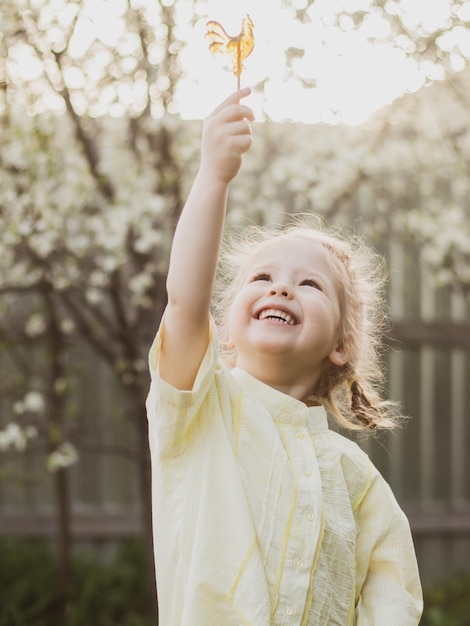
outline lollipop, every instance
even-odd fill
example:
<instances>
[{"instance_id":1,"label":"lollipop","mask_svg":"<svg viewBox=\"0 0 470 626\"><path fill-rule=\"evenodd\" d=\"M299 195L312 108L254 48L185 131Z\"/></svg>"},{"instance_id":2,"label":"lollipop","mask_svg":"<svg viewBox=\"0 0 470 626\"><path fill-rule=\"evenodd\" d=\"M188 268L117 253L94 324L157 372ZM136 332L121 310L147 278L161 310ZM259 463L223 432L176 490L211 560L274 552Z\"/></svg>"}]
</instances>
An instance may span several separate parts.
<instances>
[{"instance_id":1,"label":"lollipop","mask_svg":"<svg viewBox=\"0 0 470 626\"><path fill-rule=\"evenodd\" d=\"M210 41L209 48L210 52L215 53L219 52L231 55L233 66L233 73L237 78L237 89L240 89L240 78L243 68L242 61L249 56L254 47L253 22L248 14L242 19L242 28L241 33L237 36L229 36L218 21L211 21L207 22L207 31L206 36Z\"/></svg>"}]
</instances>

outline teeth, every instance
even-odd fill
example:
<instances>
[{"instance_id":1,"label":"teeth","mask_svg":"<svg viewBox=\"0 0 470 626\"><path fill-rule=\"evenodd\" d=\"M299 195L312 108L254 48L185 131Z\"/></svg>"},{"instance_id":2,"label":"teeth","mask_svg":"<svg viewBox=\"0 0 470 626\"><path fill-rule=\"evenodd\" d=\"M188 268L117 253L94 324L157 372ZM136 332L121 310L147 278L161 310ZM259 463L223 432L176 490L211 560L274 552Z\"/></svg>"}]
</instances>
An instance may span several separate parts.
<instances>
[{"instance_id":1,"label":"teeth","mask_svg":"<svg viewBox=\"0 0 470 626\"><path fill-rule=\"evenodd\" d=\"M287 324L292 325L295 323L294 318L287 313L276 309L267 309L262 311L259 315L259 319L262 320L268 318L273 319L280 320Z\"/></svg>"}]
</instances>

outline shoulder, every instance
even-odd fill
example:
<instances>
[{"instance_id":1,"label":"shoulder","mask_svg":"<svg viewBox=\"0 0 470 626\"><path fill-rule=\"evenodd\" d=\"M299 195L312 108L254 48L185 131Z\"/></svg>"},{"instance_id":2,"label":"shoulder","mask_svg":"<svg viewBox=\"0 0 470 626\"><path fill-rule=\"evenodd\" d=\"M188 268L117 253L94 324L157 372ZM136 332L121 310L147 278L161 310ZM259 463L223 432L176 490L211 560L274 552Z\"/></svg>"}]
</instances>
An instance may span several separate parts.
<instances>
[{"instance_id":1,"label":"shoulder","mask_svg":"<svg viewBox=\"0 0 470 626\"><path fill-rule=\"evenodd\" d=\"M337 432L329 430L328 433L331 443L341 457L345 461L360 467L368 468L373 465L369 457L360 446L356 442Z\"/></svg>"},{"instance_id":2,"label":"shoulder","mask_svg":"<svg viewBox=\"0 0 470 626\"><path fill-rule=\"evenodd\" d=\"M164 314L157 333L149 352L149 366L151 381L151 388L157 391L156 395L159 400L164 400L171 404L178 404L182 403L187 407L199 396L207 393L207 388L212 382L214 375L218 368L218 350L217 331L212 319L210 319L210 325L208 342L197 372L195 380L191 389L184 390L178 389L171 384L166 382L160 375L160 364L162 349L162 344L166 328Z\"/></svg>"},{"instance_id":3,"label":"shoulder","mask_svg":"<svg viewBox=\"0 0 470 626\"><path fill-rule=\"evenodd\" d=\"M369 515L373 516L378 513L387 515L396 520L400 518L406 519L403 512L396 499L390 485L359 445L346 437L334 432L330 432L331 440L334 444L336 451L336 455L342 469L344 480L347 485L353 512L360 509L367 509Z\"/></svg>"},{"instance_id":4,"label":"shoulder","mask_svg":"<svg viewBox=\"0 0 470 626\"><path fill-rule=\"evenodd\" d=\"M218 358L218 345L216 327L211 322L211 331L206 351L201 362L192 389L181 391L162 379L159 373L159 363L161 339L165 327L162 323L149 354L149 363L151 379L150 387L146 401L146 408L149 425L150 446L162 457L179 455L185 450L212 438L222 430L231 432L234 412L239 391L236 381L232 377L229 368Z\"/></svg>"}]
</instances>

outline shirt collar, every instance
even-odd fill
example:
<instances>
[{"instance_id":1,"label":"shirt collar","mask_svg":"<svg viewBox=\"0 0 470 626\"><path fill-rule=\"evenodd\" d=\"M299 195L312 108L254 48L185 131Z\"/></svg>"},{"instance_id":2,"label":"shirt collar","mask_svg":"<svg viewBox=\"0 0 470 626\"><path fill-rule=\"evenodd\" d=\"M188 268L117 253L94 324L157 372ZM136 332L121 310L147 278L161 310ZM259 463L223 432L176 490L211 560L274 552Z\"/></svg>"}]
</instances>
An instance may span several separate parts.
<instances>
[{"instance_id":1,"label":"shirt collar","mask_svg":"<svg viewBox=\"0 0 470 626\"><path fill-rule=\"evenodd\" d=\"M310 432L324 432L328 430L328 422L326 412L324 406L308 406L296 399L273 388L257 379L238 367L236 367L231 370L234 377L240 386L252 397L256 399L265 406L275 421L296 426L308 428Z\"/></svg>"}]
</instances>

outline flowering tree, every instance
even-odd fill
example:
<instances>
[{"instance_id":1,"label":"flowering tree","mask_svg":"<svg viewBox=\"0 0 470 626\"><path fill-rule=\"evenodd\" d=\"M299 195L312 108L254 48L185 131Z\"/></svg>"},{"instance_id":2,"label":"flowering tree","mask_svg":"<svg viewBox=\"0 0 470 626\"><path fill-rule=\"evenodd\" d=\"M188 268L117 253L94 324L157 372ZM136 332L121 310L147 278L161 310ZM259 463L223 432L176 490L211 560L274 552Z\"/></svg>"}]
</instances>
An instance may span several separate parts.
<instances>
[{"instance_id":1,"label":"flowering tree","mask_svg":"<svg viewBox=\"0 0 470 626\"><path fill-rule=\"evenodd\" d=\"M468 200L470 196L470 135L468 124L470 73L468 68L459 73L449 76L445 82L435 84L410 98L390 119L391 131L378 160L381 164L369 163L369 172L375 186L385 170L393 174L394 184L391 189L384 189L378 194L382 202L401 207L392 220L393 228L396 232L410 236L419 244L423 261L429 266L436 283L441 286L446 285L468 294L470 290L470 205Z\"/></svg>"},{"instance_id":2,"label":"flowering tree","mask_svg":"<svg viewBox=\"0 0 470 626\"><path fill-rule=\"evenodd\" d=\"M11 396L12 418L0 433L0 450L15 446L20 449L37 433L33 443L42 443L55 485L60 530L59 541L64 585L68 584L71 510L67 468L77 460L77 451L84 445L75 421L68 419L71 367L67 359L73 344L84 341L112 370L137 434L138 449L131 451L138 465L143 530L151 546L149 463L144 402L147 391L146 355L165 304L165 274L171 235L197 160L198 123L181 123L176 116L175 94L181 74L178 57L184 45L178 19L187 9L201 10L202 2L143 1L103 3L92 0L3 0L0 10L0 121L2 140L0 159L0 339L9 374L1 381L3 396ZM329 222L348 221L349 206L356 194L367 188L375 199L365 217L370 228L407 231L424 239L426 257L434 263L442 279L468 286L468 205L436 202L434 171L445 165L463 199L468 198L469 136L464 121L467 93L456 76L442 86L439 98L455 111L450 123L439 117L439 131L421 115L419 131L412 130L406 107L427 108L429 100L415 96L404 99L362 128L323 128L267 124L256 127L257 142L246 156L245 175L233 184L228 221L238 224L248 217L261 223L283 219L284 212L316 211ZM366 28L371 15L387 22L386 36L395 39L407 54L418 56L430 75L439 67L444 72L465 56L460 47L446 50L449 34L462 27L461 2L452 2L446 30L426 32L410 22L400 2L360 2L362 8L350 14L338 14L338 28ZM422 206L405 202L407 181L422 179ZM100 33L93 26L97 11L108 10L109 30ZM308 20L311 2L295 14L295 19ZM390 216L391 201L400 202L406 211ZM152 587L153 565L149 546L149 578ZM436 237L436 219L447 236ZM406 126L414 137L400 135ZM288 62L297 57L291 49Z\"/></svg>"},{"instance_id":3,"label":"flowering tree","mask_svg":"<svg viewBox=\"0 0 470 626\"><path fill-rule=\"evenodd\" d=\"M138 434L139 448L134 455L139 466L143 528L151 546L148 451L144 405L147 384L145 356L164 302L163 275L169 235L181 204L179 172L173 152L175 137L166 119L156 122L152 116L154 99L165 109L170 100L172 84L166 85L165 95L150 93L163 75L177 78L173 32L173 12L161 5L154 15L129 8L126 14L126 29L118 42L116 55L104 40L90 45L77 68L73 51L74 36L92 15L94 4L5 2L2 6L3 81L2 98L2 149L0 169L1 241L0 279L3 313L0 331L11 360L23 345L23 379L10 390L21 410L20 386L35 385L29 392L41 394L47 452L56 485L59 525L59 542L64 586L68 584L70 549L70 499L66 468L76 457L66 420L67 390L66 354L71 341L84 340L114 371ZM115 104L128 82L135 108L127 118L99 120L91 117L102 104L100 98L111 89ZM36 345L45 357L40 371L31 372L25 352L32 352ZM86 88L75 91L68 86L73 69L86 75ZM24 62L24 55L29 58L32 75L25 78L18 69ZM145 74L147 91L139 96L140 75ZM149 581L153 569L149 550ZM96 59L105 63L96 71ZM158 64L148 59L157 53ZM130 69L127 61L137 61Z\"/></svg>"},{"instance_id":4,"label":"flowering tree","mask_svg":"<svg viewBox=\"0 0 470 626\"><path fill-rule=\"evenodd\" d=\"M429 80L442 79L449 72L458 71L464 68L469 58L468 39L468 28L470 9L467 1L458 0L438 1L427 9L425 2L410 0L356 0L349 2L334 0L327 2L316 0L305 0L299 8L298 3L287 0L286 5L291 7L292 15L298 21L307 26L327 12L330 25L344 32L361 34L364 39L379 44L388 43L416 62ZM296 58L295 52L289 58Z\"/></svg>"}]
</instances>

